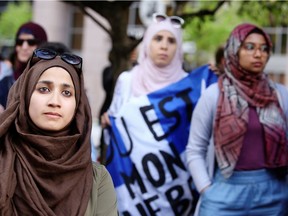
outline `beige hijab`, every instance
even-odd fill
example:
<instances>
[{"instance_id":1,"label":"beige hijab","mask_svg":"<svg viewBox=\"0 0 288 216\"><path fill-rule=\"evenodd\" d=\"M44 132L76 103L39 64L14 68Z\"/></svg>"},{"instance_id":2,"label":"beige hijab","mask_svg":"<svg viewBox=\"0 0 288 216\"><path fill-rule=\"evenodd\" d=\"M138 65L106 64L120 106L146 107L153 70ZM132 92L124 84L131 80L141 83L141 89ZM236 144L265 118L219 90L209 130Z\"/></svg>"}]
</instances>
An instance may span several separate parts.
<instances>
[{"instance_id":1,"label":"beige hijab","mask_svg":"<svg viewBox=\"0 0 288 216\"><path fill-rule=\"evenodd\" d=\"M84 215L91 193L93 176L90 152L91 112L84 89L82 70L76 70L73 66L63 62L59 56L52 60L41 60L31 67L29 62L23 73L11 88L8 100L7 108L0 116L0 215L61 215L65 216L80 215ZM55 66L61 67L69 72L74 83L76 95L76 106L75 115L69 127L62 131L55 133L44 131L36 127L30 119L28 113L29 102L36 83L43 72L47 69Z\"/></svg>"}]
</instances>

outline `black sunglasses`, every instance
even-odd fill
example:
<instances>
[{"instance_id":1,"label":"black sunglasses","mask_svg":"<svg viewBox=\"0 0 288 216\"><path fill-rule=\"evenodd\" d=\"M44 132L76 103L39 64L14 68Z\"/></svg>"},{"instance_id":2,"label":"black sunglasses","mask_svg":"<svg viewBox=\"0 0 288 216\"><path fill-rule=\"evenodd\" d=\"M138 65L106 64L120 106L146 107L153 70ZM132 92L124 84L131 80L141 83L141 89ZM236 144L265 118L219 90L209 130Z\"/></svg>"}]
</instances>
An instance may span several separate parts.
<instances>
[{"instance_id":1,"label":"black sunglasses","mask_svg":"<svg viewBox=\"0 0 288 216\"><path fill-rule=\"evenodd\" d=\"M27 42L29 46L33 46L38 45L39 41L35 39L16 39L16 45L18 46L22 46L25 41Z\"/></svg>"},{"instance_id":2,"label":"black sunglasses","mask_svg":"<svg viewBox=\"0 0 288 216\"><path fill-rule=\"evenodd\" d=\"M76 69L81 70L82 68L82 58L76 55L69 53L58 54L58 53L53 50L52 50L45 48L39 48L34 50L32 58L31 63L33 62L34 64L37 62L33 61L35 58L47 60L51 60L55 58L56 56L60 56L63 61L69 64L74 66Z\"/></svg>"}]
</instances>

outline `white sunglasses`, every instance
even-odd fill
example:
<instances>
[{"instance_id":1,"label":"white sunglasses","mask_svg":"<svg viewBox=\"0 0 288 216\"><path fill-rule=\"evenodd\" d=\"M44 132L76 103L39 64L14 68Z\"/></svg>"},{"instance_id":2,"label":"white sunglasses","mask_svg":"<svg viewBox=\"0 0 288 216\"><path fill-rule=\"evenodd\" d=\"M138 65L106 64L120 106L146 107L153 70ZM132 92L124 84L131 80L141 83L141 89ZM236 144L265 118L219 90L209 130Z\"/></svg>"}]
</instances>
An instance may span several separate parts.
<instances>
[{"instance_id":1,"label":"white sunglasses","mask_svg":"<svg viewBox=\"0 0 288 216\"><path fill-rule=\"evenodd\" d=\"M184 20L181 18L177 16L170 16L170 17L165 14L155 13L153 15L153 21L157 23L164 21L168 19L169 19L171 23L174 26L172 27L178 28L182 28L180 27L184 24Z\"/></svg>"}]
</instances>

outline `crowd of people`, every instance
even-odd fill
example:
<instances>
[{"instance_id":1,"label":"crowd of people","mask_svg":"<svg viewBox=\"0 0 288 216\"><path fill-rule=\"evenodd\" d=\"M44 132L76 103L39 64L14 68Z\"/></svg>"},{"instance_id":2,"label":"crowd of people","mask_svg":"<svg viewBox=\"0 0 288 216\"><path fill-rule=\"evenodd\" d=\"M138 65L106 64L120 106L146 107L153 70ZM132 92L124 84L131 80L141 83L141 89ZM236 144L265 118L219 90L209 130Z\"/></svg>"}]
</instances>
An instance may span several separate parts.
<instances>
[{"instance_id":1,"label":"crowd of people","mask_svg":"<svg viewBox=\"0 0 288 216\"><path fill-rule=\"evenodd\" d=\"M14 49L10 59L1 59L0 70L0 156L1 160L0 215L30 215L141 216L145 215L218 216L241 215L288 216L288 91L286 87L269 79L264 70L272 52L273 45L268 34L259 26L249 23L236 25L224 45L219 46L215 55L216 65L206 64L190 72L183 71L182 30L184 21L181 17L155 13L151 24L147 27L139 50L137 63L119 75L114 89L109 85L104 89L110 89L107 101L99 116L103 130L102 137L104 145L99 161L92 160L91 155L93 148L91 144L92 120L89 102L86 95L82 67L82 58L74 54L62 43L49 41L45 29L37 23L29 22L22 25L16 33Z\"/></svg>"}]
</instances>

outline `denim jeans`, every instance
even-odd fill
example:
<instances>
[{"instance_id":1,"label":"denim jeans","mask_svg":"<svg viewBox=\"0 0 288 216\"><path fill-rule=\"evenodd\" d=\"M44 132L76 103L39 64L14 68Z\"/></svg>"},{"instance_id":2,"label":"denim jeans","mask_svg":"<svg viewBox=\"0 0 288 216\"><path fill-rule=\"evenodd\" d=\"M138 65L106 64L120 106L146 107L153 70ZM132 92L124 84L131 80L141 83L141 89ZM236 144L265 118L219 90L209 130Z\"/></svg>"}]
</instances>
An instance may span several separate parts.
<instances>
[{"instance_id":1,"label":"denim jeans","mask_svg":"<svg viewBox=\"0 0 288 216\"><path fill-rule=\"evenodd\" d=\"M262 170L248 171L234 171L233 175L226 180L219 171L217 171L213 184L205 191L201 197L201 201L199 213L199 216L288 216L288 185L284 178L279 178L277 177L267 170L261 169Z\"/></svg>"}]
</instances>

